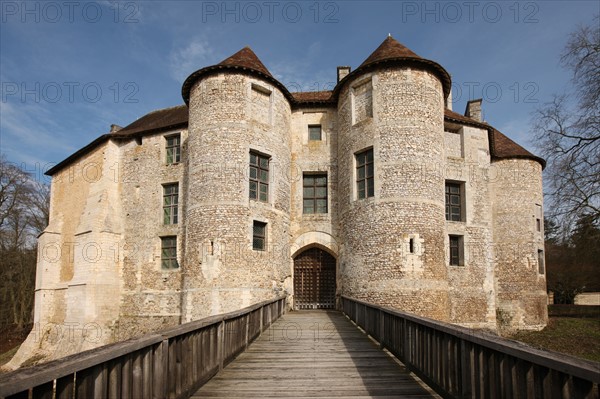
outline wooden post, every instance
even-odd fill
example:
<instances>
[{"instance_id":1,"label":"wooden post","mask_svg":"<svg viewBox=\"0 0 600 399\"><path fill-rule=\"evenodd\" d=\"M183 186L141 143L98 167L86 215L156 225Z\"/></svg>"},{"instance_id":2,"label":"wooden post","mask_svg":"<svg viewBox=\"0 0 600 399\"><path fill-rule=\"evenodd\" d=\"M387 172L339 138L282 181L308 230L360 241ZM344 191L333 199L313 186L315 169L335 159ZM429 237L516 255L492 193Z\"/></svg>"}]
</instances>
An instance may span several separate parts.
<instances>
[{"instance_id":1,"label":"wooden post","mask_svg":"<svg viewBox=\"0 0 600 399\"><path fill-rule=\"evenodd\" d=\"M168 339L164 339L161 343L156 346L154 353L153 388L153 397L157 399L167 397L167 382L169 377L168 372Z\"/></svg>"},{"instance_id":2,"label":"wooden post","mask_svg":"<svg viewBox=\"0 0 600 399\"><path fill-rule=\"evenodd\" d=\"M261 334L264 330L264 324L263 320L264 310L265 306L264 305L260 307L260 332Z\"/></svg>"},{"instance_id":3,"label":"wooden post","mask_svg":"<svg viewBox=\"0 0 600 399\"><path fill-rule=\"evenodd\" d=\"M385 336L385 328L384 317L384 313L382 309L379 309L378 313L379 321L379 345L382 350L385 346L384 342Z\"/></svg>"},{"instance_id":4,"label":"wooden post","mask_svg":"<svg viewBox=\"0 0 600 399\"><path fill-rule=\"evenodd\" d=\"M224 360L224 356L225 334L225 322L224 320L219 323L217 330L217 343L218 341L217 350L217 357L219 365L219 370L223 370Z\"/></svg>"},{"instance_id":5,"label":"wooden post","mask_svg":"<svg viewBox=\"0 0 600 399\"><path fill-rule=\"evenodd\" d=\"M248 347L249 343L249 331L250 317L251 313L248 313L245 317L246 322L245 323L245 334L244 349L246 349Z\"/></svg>"}]
</instances>

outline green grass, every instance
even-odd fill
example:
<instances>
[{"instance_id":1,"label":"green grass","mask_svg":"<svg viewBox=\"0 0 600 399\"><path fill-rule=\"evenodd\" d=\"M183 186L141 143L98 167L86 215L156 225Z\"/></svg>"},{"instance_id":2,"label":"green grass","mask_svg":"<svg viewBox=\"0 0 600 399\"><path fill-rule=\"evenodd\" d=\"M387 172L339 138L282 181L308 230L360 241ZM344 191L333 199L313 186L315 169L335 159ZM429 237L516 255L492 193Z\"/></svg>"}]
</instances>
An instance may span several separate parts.
<instances>
[{"instance_id":1,"label":"green grass","mask_svg":"<svg viewBox=\"0 0 600 399\"><path fill-rule=\"evenodd\" d=\"M551 317L547 326L544 330L537 332L519 332L510 336L509 338L523 342L531 346L536 348L554 351L593 361L600 362L600 319L561 317Z\"/></svg>"}]
</instances>

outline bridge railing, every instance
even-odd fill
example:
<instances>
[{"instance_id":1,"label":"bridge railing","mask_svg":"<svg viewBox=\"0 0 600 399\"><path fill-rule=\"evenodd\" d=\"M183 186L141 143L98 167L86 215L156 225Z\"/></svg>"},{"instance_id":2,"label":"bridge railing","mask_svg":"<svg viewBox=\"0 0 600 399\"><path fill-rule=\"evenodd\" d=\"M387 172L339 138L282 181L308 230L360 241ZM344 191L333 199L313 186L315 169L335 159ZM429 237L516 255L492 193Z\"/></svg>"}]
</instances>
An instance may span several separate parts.
<instances>
[{"instance_id":1,"label":"bridge railing","mask_svg":"<svg viewBox=\"0 0 600 399\"><path fill-rule=\"evenodd\" d=\"M244 309L191 322L138 338L101 347L35 366L0 375L0 398L20 399L25 398L43 399L90 398L187 398L241 352L268 327L285 312L286 304L285 296L251 306Z\"/></svg>"},{"instance_id":2,"label":"bridge railing","mask_svg":"<svg viewBox=\"0 0 600 399\"><path fill-rule=\"evenodd\" d=\"M347 297L342 297L342 310L346 315L395 356L408 368L439 393L444 398L599 398L600 363L584 361L570 356L538 350L520 343L469 329L412 315Z\"/></svg>"}]
</instances>

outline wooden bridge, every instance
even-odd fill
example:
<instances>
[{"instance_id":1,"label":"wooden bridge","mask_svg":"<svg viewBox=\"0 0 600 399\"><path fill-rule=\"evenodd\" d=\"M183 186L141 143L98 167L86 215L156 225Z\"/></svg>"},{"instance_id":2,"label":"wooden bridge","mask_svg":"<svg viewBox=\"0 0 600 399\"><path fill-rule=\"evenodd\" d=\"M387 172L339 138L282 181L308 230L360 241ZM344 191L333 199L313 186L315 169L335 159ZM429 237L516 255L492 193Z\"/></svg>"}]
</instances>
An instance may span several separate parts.
<instances>
[{"instance_id":1,"label":"wooden bridge","mask_svg":"<svg viewBox=\"0 0 600 399\"><path fill-rule=\"evenodd\" d=\"M434 396L414 379L405 368L384 352L339 312L314 310L287 313L232 363L199 390L191 397L248 398L322 398L343 397L362 398L379 397L430 398Z\"/></svg>"},{"instance_id":2,"label":"wooden bridge","mask_svg":"<svg viewBox=\"0 0 600 399\"><path fill-rule=\"evenodd\" d=\"M599 398L600 365L530 348L515 342L342 297L341 311L305 311L285 313L285 297L269 301L235 312L199 320L136 339L107 346L0 376L0 398L44 398L182 398L218 397L243 398L260 397L295 398L426 398L430 397L465 398Z\"/></svg>"}]
</instances>

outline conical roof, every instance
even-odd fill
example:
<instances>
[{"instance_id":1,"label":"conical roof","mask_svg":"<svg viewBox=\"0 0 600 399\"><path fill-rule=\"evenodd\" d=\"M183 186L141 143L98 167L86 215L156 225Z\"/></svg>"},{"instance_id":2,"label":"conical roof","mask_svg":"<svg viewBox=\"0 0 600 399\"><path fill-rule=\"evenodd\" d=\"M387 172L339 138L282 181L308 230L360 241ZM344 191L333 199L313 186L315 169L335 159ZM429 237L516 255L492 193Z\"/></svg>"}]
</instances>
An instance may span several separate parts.
<instances>
[{"instance_id":1,"label":"conical roof","mask_svg":"<svg viewBox=\"0 0 600 399\"><path fill-rule=\"evenodd\" d=\"M246 46L234 54L217 64L200 69L191 74L184 82L182 86L182 97L187 105L189 102L189 97L191 89L194 83L202 77L225 70L237 70L236 73L244 73L260 77L278 87L288 99L291 102L295 101L287 89L277 79L276 80L250 47Z\"/></svg>"},{"instance_id":2,"label":"conical roof","mask_svg":"<svg viewBox=\"0 0 600 399\"><path fill-rule=\"evenodd\" d=\"M268 76L272 77L271 73L268 70L252 50L250 47L247 46L242 49L231 56L220 62L218 65L226 66L241 67L250 69L258 71Z\"/></svg>"},{"instance_id":3,"label":"conical roof","mask_svg":"<svg viewBox=\"0 0 600 399\"><path fill-rule=\"evenodd\" d=\"M390 34L379 46L358 68L347 75L337 84L334 90L333 97L337 96L344 85L361 74L365 73L377 68L391 66L402 66L430 71L439 78L443 86L444 98L447 98L451 90L451 78L447 71L440 65L435 62L421 57L405 46L396 40Z\"/></svg>"},{"instance_id":4,"label":"conical roof","mask_svg":"<svg viewBox=\"0 0 600 399\"><path fill-rule=\"evenodd\" d=\"M359 68L373 63L389 59L402 58L407 58L424 59L396 40L390 35L380 45L359 67Z\"/></svg>"}]
</instances>

